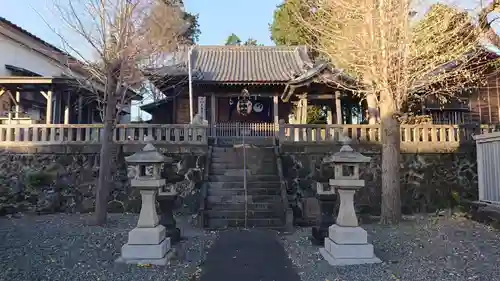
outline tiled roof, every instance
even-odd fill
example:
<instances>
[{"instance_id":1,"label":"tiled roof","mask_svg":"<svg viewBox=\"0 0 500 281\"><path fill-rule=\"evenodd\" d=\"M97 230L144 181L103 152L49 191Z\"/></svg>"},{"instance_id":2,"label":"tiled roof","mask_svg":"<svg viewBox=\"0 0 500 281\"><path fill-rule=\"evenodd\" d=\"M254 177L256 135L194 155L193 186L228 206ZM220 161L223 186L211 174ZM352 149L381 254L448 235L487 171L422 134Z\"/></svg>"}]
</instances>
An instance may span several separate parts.
<instances>
[{"instance_id":1,"label":"tiled roof","mask_svg":"<svg viewBox=\"0 0 500 281\"><path fill-rule=\"evenodd\" d=\"M311 68L313 64L309 57L305 46L295 46L291 47L285 46L194 46L192 52L191 57L193 80L200 82L215 83L285 83L294 78L301 75ZM164 75L171 75L175 72L178 75L180 67L187 73L186 63L187 61L187 51L186 51L176 57L176 61L180 63L174 68L172 66L163 68L161 72Z\"/></svg>"}]
</instances>

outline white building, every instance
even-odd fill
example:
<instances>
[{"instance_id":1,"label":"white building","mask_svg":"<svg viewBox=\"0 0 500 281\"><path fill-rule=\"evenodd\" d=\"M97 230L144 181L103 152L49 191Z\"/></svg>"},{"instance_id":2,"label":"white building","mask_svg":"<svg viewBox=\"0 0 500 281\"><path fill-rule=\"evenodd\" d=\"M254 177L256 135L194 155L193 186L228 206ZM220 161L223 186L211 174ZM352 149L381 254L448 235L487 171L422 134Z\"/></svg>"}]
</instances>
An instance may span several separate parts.
<instances>
[{"instance_id":1,"label":"white building","mask_svg":"<svg viewBox=\"0 0 500 281\"><path fill-rule=\"evenodd\" d=\"M39 38L4 18L0 17L0 122L5 122L5 119L16 120L22 123L75 124L98 123L102 122L95 97L78 84L79 79L75 79L83 72L68 67L68 61L77 61L65 52ZM130 123L130 104L121 110L120 123Z\"/></svg>"}]
</instances>

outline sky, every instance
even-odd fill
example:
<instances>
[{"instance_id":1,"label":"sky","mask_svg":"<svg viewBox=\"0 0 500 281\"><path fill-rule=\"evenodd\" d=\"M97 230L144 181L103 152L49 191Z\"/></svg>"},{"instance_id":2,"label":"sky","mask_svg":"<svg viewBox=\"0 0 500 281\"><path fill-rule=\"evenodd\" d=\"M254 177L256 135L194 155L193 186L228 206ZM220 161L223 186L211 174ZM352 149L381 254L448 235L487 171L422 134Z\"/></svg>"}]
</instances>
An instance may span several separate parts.
<instances>
[{"instance_id":1,"label":"sky","mask_svg":"<svg viewBox=\"0 0 500 281\"><path fill-rule=\"evenodd\" d=\"M195 14L199 14L199 23L201 28L200 45L222 45L231 33L236 33L243 42L250 37L265 45L274 45L270 39L269 24L271 23L274 10L283 0L254 0L250 1L220 0L184 0L186 11ZM61 40L47 24L46 22L51 22L56 16L50 4L51 0L0 0L2 6L0 10L0 16L4 17L48 42L57 46L61 46ZM57 26L57 22L52 24Z\"/></svg>"},{"instance_id":2,"label":"sky","mask_svg":"<svg viewBox=\"0 0 500 281\"><path fill-rule=\"evenodd\" d=\"M284 0L254 0L250 1L236 0L184 0L186 11L195 14L199 14L199 23L201 28L200 45L222 45L231 33L236 33L243 42L250 37L265 45L274 45L270 38L269 25L272 21L274 9ZM50 22L53 28L58 26L57 14L51 4L52 0L0 0L2 7L0 11L0 16L4 17L41 38L57 46L61 46L61 40L49 26L46 22ZM481 0L448 0L444 2L452 3L470 11L479 5ZM420 0L428 3L438 2L436 0ZM492 0L482 0L487 3Z\"/></svg>"}]
</instances>

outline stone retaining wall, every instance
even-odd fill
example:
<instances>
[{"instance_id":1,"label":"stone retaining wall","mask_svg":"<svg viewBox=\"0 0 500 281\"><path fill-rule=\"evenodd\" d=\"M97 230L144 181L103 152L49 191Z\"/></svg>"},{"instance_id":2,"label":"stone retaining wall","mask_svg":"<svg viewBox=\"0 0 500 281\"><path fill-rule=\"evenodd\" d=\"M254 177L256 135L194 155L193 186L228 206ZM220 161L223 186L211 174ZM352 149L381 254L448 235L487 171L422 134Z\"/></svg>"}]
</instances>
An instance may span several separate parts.
<instances>
[{"instance_id":1,"label":"stone retaining wall","mask_svg":"<svg viewBox=\"0 0 500 281\"><path fill-rule=\"evenodd\" d=\"M90 212L94 210L95 197L95 190L99 167L98 147L88 147L80 149L58 146L51 149L46 147L32 147L14 150L4 150L0 152L0 216L20 212L48 213L61 212ZM174 164L165 166L164 173L169 184L175 184L182 195L187 197L195 191L187 189L194 187L190 183L200 181L205 161L206 148L177 146L175 147L160 147L158 149L174 159ZM130 187L129 180L132 170L125 164L124 157L142 147L128 146L120 149L116 171L110 189L110 194L108 207L110 212L138 212L140 208L140 198L138 192Z\"/></svg>"},{"instance_id":2,"label":"stone retaining wall","mask_svg":"<svg viewBox=\"0 0 500 281\"><path fill-rule=\"evenodd\" d=\"M440 149L434 153L429 152L419 153L414 150L403 150L400 158L401 168L401 191L403 213L432 212L457 205L460 199L477 199L477 178L475 145L463 145L459 149L449 150ZM327 184L329 178L333 178L333 168L320 163L325 155L339 151L341 145L283 145L280 150L282 154L284 175L288 180L291 200L300 201L304 198L315 196L314 187L317 182ZM356 206L359 212L375 215L380 214L381 198L381 155L379 146L374 145L352 144L353 148L367 156L372 157L372 161L366 165L362 166L362 177L366 182L366 187L356 194Z\"/></svg>"}]
</instances>

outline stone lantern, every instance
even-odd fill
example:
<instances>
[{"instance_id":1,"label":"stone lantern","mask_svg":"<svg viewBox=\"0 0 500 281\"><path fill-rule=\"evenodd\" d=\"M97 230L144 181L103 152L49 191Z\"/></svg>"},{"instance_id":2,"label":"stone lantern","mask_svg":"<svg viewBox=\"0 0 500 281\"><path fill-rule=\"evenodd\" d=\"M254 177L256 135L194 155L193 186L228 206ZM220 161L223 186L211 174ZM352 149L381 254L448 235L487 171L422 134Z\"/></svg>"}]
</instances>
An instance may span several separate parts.
<instances>
[{"instance_id":1,"label":"stone lantern","mask_svg":"<svg viewBox=\"0 0 500 281\"><path fill-rule=\"evenodd\" d=\"M324 241L324 248L320 248L320 252L327 261L332 265L347 265L377 263L382 262L374 254L373 245L368 243L367 238L367 232L359 226L354 207L354 195L356 191L364 187L365 183L360 177L359 171L361 163L366 163L370 162L371 158L354 151L349 144L350 140L346 138L339 152L324 160L327 163L333 163L335 171L335 178L329 180L330 189L322 192L327 193L337 189L340 199L340 203L339 212L335 223L329 227L328 236Z\"/></svg>"},{"instance_id":2,"label":"stone lantern","mask_svg":"<svg viewBox=\"0 0 500 281\"><path fill-rule=\"evenodd\" d=\"M159 224L159 219L156 210L156 196L160 189L165 186L166 182L161 177L161 165L169 159L161 153L149 142L143 149L143 150L125 158L128 164L135 166L135 176L130 183L132 187L139 189L141 196L142 203L137 226L129 232L128 241L122 248L122 256L116 261L120 262L140 264L144 264L167 265L167 254L171 248L170 238L166 237L166 231L165 227Z\"/></svg>"}]
</instances>

